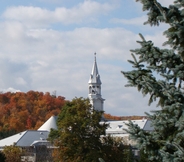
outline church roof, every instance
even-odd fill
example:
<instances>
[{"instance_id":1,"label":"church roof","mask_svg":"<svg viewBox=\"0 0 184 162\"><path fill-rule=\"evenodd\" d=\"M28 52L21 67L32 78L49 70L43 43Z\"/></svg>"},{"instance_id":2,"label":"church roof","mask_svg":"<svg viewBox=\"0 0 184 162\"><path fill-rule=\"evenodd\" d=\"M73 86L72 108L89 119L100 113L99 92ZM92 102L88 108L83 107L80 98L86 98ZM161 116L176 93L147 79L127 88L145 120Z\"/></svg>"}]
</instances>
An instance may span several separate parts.
<instances>
[{"instance_id":1,"label":"church roof","mask_svg":"<svg viewBox=\"0 0 184 162\"><path fill-rule=\"evenodd\" d=\"M37 130L41 131L39 130L45 130L50 131L51 128L56 129L57 129L56 120L57 122L57 116L52 116Z\"/></svg>"},{"instance_id":2,"label":"church roof","mask_svg":"<svg viewBox=\"0 0 184 162\"><path fill-rule=\"evenodd\" d=\"M95 52L95 57L93 66L91 75L90 76L89 82L87 83L92 83L101 84L100 76L98 72L98 69L96 59L96 54Z\"/></svg>"},{"instance_id":3,"label":"church roof","mask_svg":"<svg viewBox=\"0 0 184 162\"><path fill-rule=\"evenodd\" d=\"M129 134L123 129L128 129L128 126L126 124L130 123L129 122L128 120L123 120L121 121L107 121L107 124L109 124L109 126L106 130L106 133L109 134L113 135L114 136L126 136ZM148 131L153 131L153 127L151 125L151 121L147 119L143 119L141 120L131 120L134 124L139 126L142 129Z\"/></svg>"},{"instance_id":4,"label":"church roof","mask_svg":"<svg viewBox=\"0 0 184 162\"><path fill-rule=\"evenodd\" d=\"M1 140L0 141L0 148L4 147L5 146L15 145L16 146L29 146L35 141L40 140L44 140L48 138L49 132L47 131L42 131L26 130L28 131L24 131L14 135Z\"/></svg>"},{"instance_id":5,"label":"church roof","mask_svg":"<svg viewBox=\"0 0 184 162\"><path fill-rule=\"evenodd\" d=\"M28 146L32 145L35 141L43 141L45 142L48 137L49 133L51 128L56 129L57 129L57 127L56 122L57 118L56 116L52 116L37 130L27 130L14 135L1 140L0 141L0 148L4 148L2 147L7 146L13 145L20 146Z\"/></svg>"},{"instance_id":6,"label":"church roof","mask_svg":"<svg viewBox=\"0 0 184 162\"><path fill-rule=\"evenodd\" d=\"M56 120L57 120L57 116L52 116L37 130L28 130L14 135L1 140L0 141L0 149L1 149L5 146L15 145L18 146L29 146L35 143L35 141L38 142L46 142L46 138L47 139L51 128L56 129L57 129ZM110 134L113 136L119 136L123 137L124 136L128 136L128 133L123 129L128 129L127 125L125 124L129 122L128 120L123 120L121 121L106 121L107 124L109 124L109 128L106 129L106 134ZM132 120L133 123L138 125L141 129L148 131L152 131L153 129L153 127L151 125L151 121L147 119L144 119L140 120Z\"/></svg>"}]
</instances>

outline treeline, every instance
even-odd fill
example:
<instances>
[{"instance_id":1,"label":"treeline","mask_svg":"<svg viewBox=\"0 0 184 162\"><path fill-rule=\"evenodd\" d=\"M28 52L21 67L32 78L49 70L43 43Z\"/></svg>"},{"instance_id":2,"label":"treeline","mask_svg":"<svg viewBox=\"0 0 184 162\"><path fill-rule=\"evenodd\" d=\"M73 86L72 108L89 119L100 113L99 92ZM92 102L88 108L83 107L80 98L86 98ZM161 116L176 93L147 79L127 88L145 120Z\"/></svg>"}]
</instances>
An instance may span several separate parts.
<instances>
[{"instance_id":1,"label":"treeline","mask_svg":"<svg viewBox=\"0 0 184 162\"><path fill-rule=\"evenodd\" d=\"M110 114L106 114L105 112L104 117L105 119L110 120L140 120L144 118L146 118L146 116L114 116Z\"/></svg>"},{"instance_id":2,"label":"treeline","mask_svg":"<svg viewBox=\"0 0 184 162\"><path fill-rule=\"evenodd\" d=\"M37 129L48 119L53 115L58 115L62 109L63 106L66 100L63 96L58 96L52 95L48 92L45 93L36 91L28 91L27 93L21 92L11 93L13 92L1 93L0 94L0 139L10 136L19 132L32 129L32 130L36 130ZM114 116L104 113L104 117L109 120L128 120L141 119L144 117L142 116L132 116L124 117Z\"/></svg>"},{"instance_id":3,"label":"treeline","mask_svg":"<svg viewBox=\"0 0 184 162\"><path fill-rule=\"evenodd\" d=\"M36 91L30 91L26 93L22 92L10 93L12 92L2 93L0 95L0 139L4 138L13 134L30 129L38 129L50 116L54 115L58 115L62 108L65 102L65 98L61 96L55 97L57 96L52 95L48 92L45 93Z\"/></svg>"}]
</instances>

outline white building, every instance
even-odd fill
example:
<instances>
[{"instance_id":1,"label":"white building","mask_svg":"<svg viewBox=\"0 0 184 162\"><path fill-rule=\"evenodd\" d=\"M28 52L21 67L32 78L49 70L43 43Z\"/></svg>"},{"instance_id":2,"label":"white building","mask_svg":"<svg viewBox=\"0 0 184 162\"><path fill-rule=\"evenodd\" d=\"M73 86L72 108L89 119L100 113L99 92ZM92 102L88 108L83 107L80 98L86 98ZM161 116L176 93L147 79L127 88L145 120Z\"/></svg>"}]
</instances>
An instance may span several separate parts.
<instances>
[{"instance_id":1,"label":"white building","mask_svg":"<svg viewBox=\"0 0 184 162\"><path fill-rule=\"evenodd\" d=\"M126 124L130 123L129 122L128 120L122 120L120 121L108 121L109 126L106 130L106 134L109 135L111 135L113 137L117 137L121 138L124 143L128 145L128 144L133 145L137 144L135 143L137 142L133 141L129 138L129 134L124 130L129 128L128 127ZM144 119L140 120L131 120L131 121L142 129L146 131L153 131L153 127L151 125L151 121L147 119Z\"/></svg>"},{"instance_id":2,"label":"white building","mask_svg":"<svg viewBox=\"0 0 184 162\"><path fill-rule=\"evenodd\" d=\"M111 135L113 136L117 136L121 137L128 136L127 132L123 129L128 129L128 126L126 124L130 123L129 122L128 120L124 120L120 121L110 121L106 122L109 123L109 127L106 131L106 133ZM143 119L141 120L131 120L134 124L138 125L141 129L148 131L153 131L153 127L151 127L151 121L147 119Z\"/></svg>"}]
</instances>

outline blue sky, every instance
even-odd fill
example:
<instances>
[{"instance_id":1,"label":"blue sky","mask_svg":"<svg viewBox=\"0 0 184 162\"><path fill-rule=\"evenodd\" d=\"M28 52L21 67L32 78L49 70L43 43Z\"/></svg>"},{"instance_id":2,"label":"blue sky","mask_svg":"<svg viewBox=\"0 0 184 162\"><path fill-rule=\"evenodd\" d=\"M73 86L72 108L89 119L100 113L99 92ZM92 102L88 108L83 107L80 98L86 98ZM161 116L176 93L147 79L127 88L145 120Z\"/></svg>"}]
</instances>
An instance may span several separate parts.
<instances>
[{"instance_id":1,"label":"blue sky","mask_svg":"<svg viewBox=\"0 0 184 162\"><path fill-rule=\"evenodd\" d=\"M156 109L154 105L148 107L148 98L143 98L141 94L137 92L136 88L128 88L124 87L127 81L119 71L131 70L131 66L127 62L131 57L130 49L137 48L136 40L140 39L137 33L142 33L146 38L154 41L155 45L160 47L165 40L162 33L166 28L165 24L158 27L153 27L142 25L146 18L146 13L142 11L141 5L133 0L74 0L34 0L30 1L20 0L13 1L8 0L4 1L0 0L1 4L0 9L0 63L1 67L0 74L0 90L4 92L9 91L21 91L26 92L30 90L47 92L51 93L55 91L57 95L61 95L70 100L75 97L88 97L88 82L94 60L94 53L97 52L97 62L102 84L102 96L105 100L104 107L105 112L114 115L122 116L129 115L144 115L144 112L148 112ZM159 0L161 4L168 5L174 0Z\"/></svg>"}]
</instances>

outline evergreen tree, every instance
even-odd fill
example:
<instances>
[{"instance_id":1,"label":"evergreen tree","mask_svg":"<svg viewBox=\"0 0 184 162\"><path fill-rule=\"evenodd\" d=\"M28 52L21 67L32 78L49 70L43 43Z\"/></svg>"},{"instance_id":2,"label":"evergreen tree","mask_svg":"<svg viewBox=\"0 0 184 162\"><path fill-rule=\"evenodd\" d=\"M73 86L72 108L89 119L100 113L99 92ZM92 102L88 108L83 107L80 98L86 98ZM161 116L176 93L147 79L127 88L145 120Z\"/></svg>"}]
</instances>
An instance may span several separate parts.
<instances>
[{"instance_id":1,"label":"evergreen tree","mask_svg":"<svg viewBox=\"0 0 184 162\"><path fill-rule=\"evenodd\" d=\"M139 150L139 155L137 159L136 158L136 162L149 162L147 154L144 153L144 150Z\"/></svg>"},{"instance_id":2,"label":"evergreen tree","mask_svg":"<svg viewBox=\"0 0 184 162\"><path fill-rule=\"evenodd\" d=\"M168 29L164 33L168 41L162 43L171 47L167 49L163 47L162 49L155 46L152 41L147 41L140 33L141 41L136 41L140 44L140 48L131 51L134 59L129 61L134 69L128 72L122 72L123 74L128 80L127 86L137 87L138 91L141 91L143 95L150 95L149 104L153 102L157 102L157 105L161 108L157 112L156 110L146 114L151 121L154 127L154 132L147 132L142 130L137 126L130 122L128 131L131 137L137 141L140 150L143 150L147 155L149 161L160 162L158 161L169 162L184 162L184 93L183 89L184 71L184 0L175 0L175 2L168 7L164 7L156 0L135 0L143 4L143 11L147 11L148 19L145 24L155 25L159 25L161 22L169 25Z\"/></svg>"}]
</instances>

